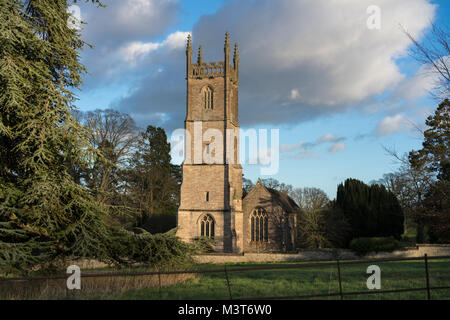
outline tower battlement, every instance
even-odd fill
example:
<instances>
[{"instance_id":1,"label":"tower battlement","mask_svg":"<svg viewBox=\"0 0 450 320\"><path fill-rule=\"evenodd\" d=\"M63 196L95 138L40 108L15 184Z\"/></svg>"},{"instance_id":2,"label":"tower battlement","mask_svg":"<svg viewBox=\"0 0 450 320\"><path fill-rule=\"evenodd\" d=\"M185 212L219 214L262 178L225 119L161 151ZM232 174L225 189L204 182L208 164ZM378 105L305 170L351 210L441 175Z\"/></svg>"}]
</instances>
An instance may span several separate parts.
<instances>
[{"instance_id":1,"label":"tower battlement","mask_svg":"<svg viewBox=\"0 0 450 320\"><path fill-rule=\"evenodd\" d=\"M217 62L219 63L214 62L197 64L192 64L192 72L189 76L193 77L194 78L206 78L223 77L225 73L225 65L223 61Z\"/></svg>"},{"instance_id":2,"label":"tower battlement","mask_svg":"<svg viewBox=\"0 0 450 320\"><path fill-rule=\"evenodd\" d=\"M238 71L239 67L239 56L238 45L235 44L233 59L233 66L230 62L230 52L229 33L227 32L225 37L224 54L224 61L214 62L204 62L203 59L202 46L199 47L198 54L197 63L192 63L192 40L190 35L188 35L186 50L187 60L187 78L194 79L200 79L222 77L229 77L232 81L237 83L239 80L239 75Z\"/></svg>"}]
</instances>

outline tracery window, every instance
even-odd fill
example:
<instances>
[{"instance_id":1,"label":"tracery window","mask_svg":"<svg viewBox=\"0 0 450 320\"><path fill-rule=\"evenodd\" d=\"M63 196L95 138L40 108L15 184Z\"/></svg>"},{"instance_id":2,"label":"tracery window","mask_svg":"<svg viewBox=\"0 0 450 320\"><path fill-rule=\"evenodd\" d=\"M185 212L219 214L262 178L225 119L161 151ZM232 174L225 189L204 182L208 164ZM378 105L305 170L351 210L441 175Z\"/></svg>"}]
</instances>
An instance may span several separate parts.
<instances>
[{"instance_id":1,"label":"tracery window","mask_svg":"<svg viewBox=\"0 0 450 320\"><path fill-rule=\"evenodd\" d=\"M202 219L201 217L200 226L200 234L203 238L203 236L207 237L214 238L215 230L214 231L215 227L214 219L209 215L205 215Z\"/></svg>"},{"instance_id":2,"label":"tracery window","mask_svg":"<svg viewBox=\"0 0 450 320\"><path fill-rule=\"evenodd\" d=\"M260 242L264 241L268 241L268 219L266 211L262 208L258 208L252 211L250 224L251 222L251 241Z\"/></svg>"},{"instance_id":3,"label":"tracery window","mask_svg":"<svg viewBox=\"0 0 450 320\"><path fill-rule=\"evenodd\" d=\"M212 110L213 108L213 91L211 87L207 86L203 88L203 99L204 109L207 110Z\"/></svg>"}]
</instances>

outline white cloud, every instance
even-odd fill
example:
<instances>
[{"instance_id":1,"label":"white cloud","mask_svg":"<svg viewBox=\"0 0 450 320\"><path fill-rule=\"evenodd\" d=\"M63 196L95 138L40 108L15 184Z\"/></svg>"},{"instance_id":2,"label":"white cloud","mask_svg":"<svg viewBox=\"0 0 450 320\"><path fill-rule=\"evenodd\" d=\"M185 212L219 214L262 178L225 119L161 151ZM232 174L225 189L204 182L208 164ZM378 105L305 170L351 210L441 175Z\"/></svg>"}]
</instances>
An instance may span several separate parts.
<instances>
[{"instance_id":1,"label":"white cloud","mask_svg":"<svg viewBox=\"0 0 450 320\"><path fill-rule=\"evenodd\" d=\"M193 29L194 48L202 43L205 61L223 61L223 35L226 29L231 32L231 40L240 44L240 115L241 125L268 123L297 123L330 114L344 112L352 108L363 108L373 102L376 97L386 91L398 88L399 95L407 95L408 91L402 91L402 85L410 79L400 72L395 60L406 54L410 41L399 27L399 22L407 26L409 31L418 38L434 18L435 6L424 0L379 0L377 4L382 8L382 30L369 30L366 25L367 16L366 9L373 0L343 1L315 0L259 0L229 0L214 14L201 17ZM117 107L140 114L163 112L167 114L171 127L181 126L185 110L185 58L182 32L166 39L168 45L151 52L151 59L141 59L139 70L149 72L148 77L144 78L131 96L118 102ZM152 68L163 68L165 72L150 74ZM379 112L388 106L381 103ZM169 55L169 43L174 43ZM414 88L421 85L419 80Z\"/></svg>"},{"instance_id":2,"label":"white cloud","mask_svg":"<svg viewBox=\"0 0 450 320\"><path fill-rule=\"evenodd\" d=\"M304 142L299 142L301 143L290 145L286 144L282 144L280 147L280 152L284 153L285 152L289 152L297 150L305 147L306 143Z\"/></svg>"},{"instance_id":3,"label":"white cloud","mask_svg":"<svg viewBox=\"0 0 450 320\"><path fill-rule=\"evenodd\" d=\"M187 36L191 33L189 32L175 31L177 32L172 33L163 41L162 45L167 47L167 48L171 50L176 49L184 49L186 42Z\"/></svg>"},{"instance_id":4,"label":"white cloud","mask_svg":"<svg viewBox=\"0 0 450 320\"><path fill-rule=\"evenodd\" d=\"M139 60L149 53L150 51L154 51L160 47L160 43L155 43L131 42L124 47L120 49L119 50L121 55L125 61L129 63L134 65Z\"/></svg>"},{"instance_id":5,"label":"white cloud","mask_svg":"<svg viewBox=\"0 0 450 320\"><path fill-rule=\"evenodd\" d=\"M86 48L82 53L82 60L90 74L84 78L85 85L84 90L94 90L99 88L103 89L113 83L117 86L128 86L131 78L137 76L125 67L139 64L148 52L156 50L160 44L158 40L162 33L175 23L179 9L179 3L175 0L123 0L119 1L108 1L105 8L99 8L91 3L78 0L77 5L81 8L82 18L87 24L83 24L82 38L95 48ZM134 69L134 72L144 72L140 69Z\"/></svg>"},{"instance_id":6,"label":"white cloud","mask_svg":"<svg viewBox=\"0 0 450 320\"><path fill-rule=\"evenodd\" d=\"M429 67L423 65L416 73L414 76L408 78L404 81L396 88L392 94L392 97L394 100L399 99L406 99L411 101L425 95L431 91L435 85L437 79L436 75L431 72Z\"/></svg>"},{"instance_id":7,"label":"white cloud","mask_svg":"<svg viewBox=\"0 0 450 320\"><path fill-rule=\"evenodd\" d=\"M176 16L179 10L179 5L177 0L122 0L120 1L108 1L105 8L97 8L93 5L89 3L80 2L83 19L88 24L84 26L83 38L95 45L102 44L107 44L113 46L118 43L133 40L142 40L146 38L157 36L176 21Z\"/></svg>"},{"instance_id":8,"label":"white cloud","mask_svg":"<svg viewBox=\"0 0 450 320\"><path fill-rule=\"evenodd\" d=\"M300 159L305 158L317 157L318 155L317 153L311 150L312 149L320 145L325 144L334 143L328 150L331 154L345 149L345 145L341 141L345 140L345 138L336 136L332 134L328 133L328 134L323 135L318 138L313 142L301 142L297 144L287 145L289 144L284 144L280 146L280 153L290 153L300 149L304 149L293 155L287 156L291 158L296 158Z\"/></svg>"},{"instance_id":9,"label":"white cloud","mask_svg":"<svg viewBox=\"0 0 450 320\"><path fill-rule=\"evenodd\" d=\"M136 20L143 20L153 18L157 18L158 10L158 5L165 3L163 2L155 3L155 1L143 0L124 0L121 9L117 11L117 17L120 23L126 23L131 21L136 22ZM165 1L166 3L169 1Z\"/></svg>"},{"instance_id":10,"label":"white cloud","mask_svg":"<svg viewBox=\"0 0 450 320\"><path fill-rule=\"evenodd\" d=\"M398 114L393 116L387 116L377 124L376 129L376 136L385 136L390 135L397 132L411 129L411 122L404 114Z\"/></svg>"},{"instance_id":11,"label":"white cloud","mask_svg":"<svg viewBox=\"0 0 450 320\"><path fill-rule=\"evenodd\" d=\"M418 34L429 24L433 17L434 7L424 0L377 1L382 10L382 29L377 31L369 30L366 25L367 18L366 9L374 1L370 0L349 1L309 0L246 1L234 0L229 2L213 16L200 20L193 32L199 41L213 45L213 49L221 43L217 36L229 28L240 43L242 56L243 72L249 70L250 83L261 95L282 97L287 88L291 100L293 84L298 92L305 92L301 99L311 104L324 104L332 107L342 103L354 102L382 92L386 89L397 84L404 78L394 61L395 58L405 54L410 41L399 28L399 23L407 25L411 33ZM266 22L276 20L276 24Z\"/></svg>"},{"instance_id":12,"label":"white cloud","mask_svg":"<svg viewBox=\"0 0 450 320\"><path fill-rule=\"evenodd\" d=\"M339 141L343 139L342 137L337 137L332 134L325 134L317 139L318 144L319 143L330 142L335 142Z\"/></svg>"},{"instance_id":13,"label":"white cloud","mask_svg":"<svg viewBox=\"0 0 450 320\"><path fill-rule=\"evenodd\" d=\"M164 48L168 50L172 50L177 49L184 47L189 32L184 32L179 31L172 33L163 41L159 43L155 42L150 42L146 43L142 42L132 42L127 44L123 47L119 49L119 54L122 56L123 60L133 65L153 51Z\"/></svg>"},{"instance_id":14,"label":"white cloud","mask_svg":"<svg viewBox=\"0 0 450 320\"><path fill-rule=\"evenodd\" d=\"M291 156L287 156L290 158L299 159L316 159L320 157L317 153L311 150L303 150Z\"/></svg>"},{"instance_id":15,"label":"white cloud","mask_svg":"<svg viewBox=\"0 0 450 320\"><path fill-rule=\"evenodd\" d=\"M340 143L336 143L331 146L328 150L330 153L334 153L339 152L345 150L346 147L344 143L338 142Z\"/></svg>"}]
</instances>

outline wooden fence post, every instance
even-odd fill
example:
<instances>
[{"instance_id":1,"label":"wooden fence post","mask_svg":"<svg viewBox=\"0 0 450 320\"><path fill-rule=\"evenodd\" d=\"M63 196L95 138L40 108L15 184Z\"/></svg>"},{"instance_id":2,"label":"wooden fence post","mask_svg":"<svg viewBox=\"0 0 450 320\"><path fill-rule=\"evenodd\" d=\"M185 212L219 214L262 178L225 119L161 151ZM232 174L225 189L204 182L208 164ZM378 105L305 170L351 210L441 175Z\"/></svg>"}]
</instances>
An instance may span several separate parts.
<instances>
[{"instance_id":1,"label":"wooden fence post","mask_svg":"<svg viewBox=\"0 0 450 320\"><path fill-rule=\"evenodd\" d=\"M342 301L344 297L342 287L341 272L339 259L337 259L338 276L339 286L339 291L341 299Z\"/></svg>"},{"instance_id":2,"label":"wooden fence post","mask_svg":"<svg viewBox=\"0 0 450 320\"><path fill-rule=\"evenodd\" d=\"M431 300L430 286L429 275L428 259L427 254L424 255L425 265L426 278L427 294L427 299L430 300Z\"/></svg>"},{"instance_id":3,"label":"wooden fence post","mask_svg":"<svg viewBox=\"0 0 450 320\"><path fill-rule=\"evenodd\" d=\"M229 299L232 300L232 294L230 285L229 278L226 265L224 265L224 270L226 278L227 284L229 295Z\"/></svg>"},{"instance_id":4,"label":"wooden fence post","mask_svg":"<svg viewBox=\"0 0 450 320\"><path fill-rule=\"evenodd\" d=\"M159 294L160 300L162 299L162 295L161 282L161 272L158 268L158 276L159 290Z\"/></svg>"}]
</instances>

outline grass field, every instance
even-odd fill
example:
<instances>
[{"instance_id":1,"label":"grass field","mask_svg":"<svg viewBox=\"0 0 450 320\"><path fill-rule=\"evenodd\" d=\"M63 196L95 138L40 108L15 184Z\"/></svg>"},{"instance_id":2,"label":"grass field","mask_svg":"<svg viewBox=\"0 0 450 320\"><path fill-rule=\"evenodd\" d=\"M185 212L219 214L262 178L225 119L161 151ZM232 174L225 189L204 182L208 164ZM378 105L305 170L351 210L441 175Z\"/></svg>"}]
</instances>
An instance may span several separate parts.
<instances>
[{"instance_id":1,"label":"grass field","mask_svg":"<svg viewBox=\"0 0 450 320\"><path fill-rule=\"evenodd\" d=\"M174 300L217 299L229 299L229 293L224 272L198 274L191 276L183 275L177 280L172 277L162 278L162 290L159 290L157 276L118 277L112 278L82 278L82 291L76 292L64 293L65 280L58 280L57 285L64 294L57 294L53 290L54 284L47 284L37 290L48 293L32 298L71 299L170 299ZM227 265L231 291L233 299L275 297L339 293L338 274L336 266L305 267L297 269L264 270L250 271L231 271L235 268L246 267L268 266L273 264L231 264ZM341 264L343 292L368 291L366 284L368 276L366 272L368 265L377 264L381 270L381 290L389 290L426 287L424 260L418 261L385 262L350 265ZM430 286L450 286L450 259L429 260ZM426 291L411 292L365 295L345 296L344 299L427 299ZM450 299L450 289L431 291L431 299ZM223 269L223 265L197 265L195 269ZM321 299L341 299L337 297L326 297ZM30 292L29 288L23 287L24 291ZM16 295L15 299L21 299Z\"/></svg>"},{"instance_id":2,"label":"grass field","mask_svg":"<svg viewBox=\"0 0 450 320\"><path fill-rule=\"evenodd\" d=\"M246 298L253 298L339 293L337 266L323 266L292 269L229 272L229 280L233 299ZM115 299L229 299L229 294L224 272L212 274L202 274L181 284L162 288L161 297L158 288L149 288L127 291L109 297ZM424 261L403 261L401 262L392 262L376 263L381 269L381 290L387 290L426 287ZM361 264L359 265L341 265L341 273L344 292L359 291L368 291L366 284L368 276L366 272L367 268L370 264ZM433 260L429 261L430 286L443 286L450 285L450 259L448 260ZM426 291L368 295L346 296L345 299L426 299ZM431 291L431 299L450 299L450 289ZM226 266L230 270L239 267L254 267L262 265L250 264L236 264ZM211 269L219 266L204 265L200 268ZM339 297L328 297L324 299L339 299Z\"/></svg>"}]
</instances>

